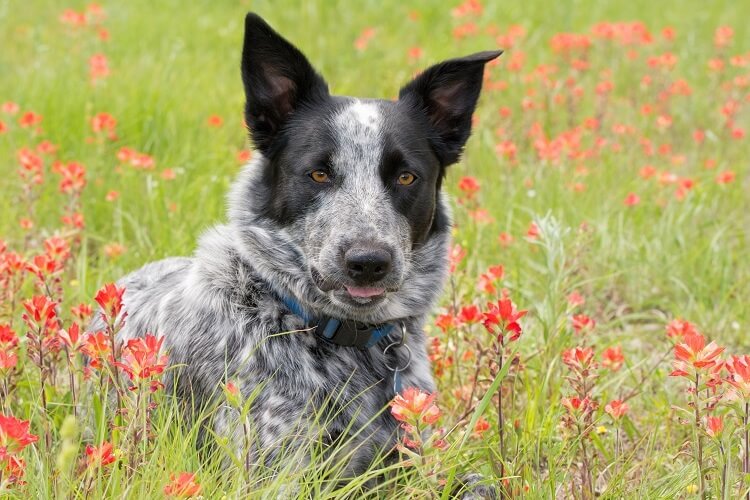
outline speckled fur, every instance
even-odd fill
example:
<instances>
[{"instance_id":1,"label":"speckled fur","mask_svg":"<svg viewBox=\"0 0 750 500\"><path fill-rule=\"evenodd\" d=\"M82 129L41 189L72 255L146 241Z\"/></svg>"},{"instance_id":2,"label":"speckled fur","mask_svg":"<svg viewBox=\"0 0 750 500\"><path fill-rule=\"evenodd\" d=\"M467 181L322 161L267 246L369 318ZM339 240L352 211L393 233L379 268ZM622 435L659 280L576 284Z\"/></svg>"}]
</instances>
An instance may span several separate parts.
<instances>
[{"instance_id":1,"label":"speckled fur","mask_svg":"<svg viewBox=\"0 0 750 500\"><path fill-rule=\"evenodd\" d=\"M390 294L383 304L358 320L374 322L403 319L408 332L407 341L414 356L402 376L404 385L434 391L422 328L427 315L440 292L446 275L448 234L439 232L418 248L411 249L405 222L378 202L382 189L366 187L370 172L351 177L349 188L357 194L343 192L288 229L280 228L259 216L247 191L266 159L259 155L245 167L229 197L229 223L212 228L203 235L192 258L168 258L148 265L118 281L125 288L124 307L128 315L121 335L124 340L150 332L164 337L171 364L181 366L168 372L166 388L199 405L210 403L227 379L238 381L243 395L249 395L261 387L253 401L250 416L259 449L252 451L254 457L263 456L268 465L287 436L298 438L322 410L328 416L323 435L346 440L346 434L356 433L357 449L349 463L347 474L362 472L378 452L394 446L398 423L383 409L394 396L392 374L385 365L404 365L404 349L391 350L388 361L382 352L388 340L369 350L335 346L304 330L303 322L280 303L278 293L296 297L305 307L340 317L351 317L351 306L332 301L311 282L309 260L320 263L326 254L324 241L333 246L356 232L393 228L393 234L383 233L400 252L399 290ZM372 149L370 155L376 155L375 129L353 134L349 119L341 130ZM235 428L230 413L222 412L214 421L218 434ZM350 162L348 149L353 143L339 149L340 162ZM364 201L372 196L371 209L358 209L357 200ZM361 113L363 104L357 101L347 113ZM321 436L320 428L310 436Z\"/></svg>"}]
</instances>

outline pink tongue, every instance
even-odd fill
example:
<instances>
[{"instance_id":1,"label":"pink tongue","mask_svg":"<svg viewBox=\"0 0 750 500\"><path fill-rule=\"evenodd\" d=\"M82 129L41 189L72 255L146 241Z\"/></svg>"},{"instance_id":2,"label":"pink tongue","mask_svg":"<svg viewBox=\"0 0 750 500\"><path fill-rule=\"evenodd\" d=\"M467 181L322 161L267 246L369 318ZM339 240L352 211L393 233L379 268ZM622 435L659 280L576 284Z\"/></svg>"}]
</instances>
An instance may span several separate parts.
<instances>
[{"instance_id":1,"label":"pink tongue","mask_svg":"<svg viewBox=\"0 0 750 500\"><path fill-rule=\"evenodd\" d=\"M352 297L367 298L375 296L382 295L386 290L383 288L356 287L346 286L345 288Z\"/></svg>"}]
</instances>

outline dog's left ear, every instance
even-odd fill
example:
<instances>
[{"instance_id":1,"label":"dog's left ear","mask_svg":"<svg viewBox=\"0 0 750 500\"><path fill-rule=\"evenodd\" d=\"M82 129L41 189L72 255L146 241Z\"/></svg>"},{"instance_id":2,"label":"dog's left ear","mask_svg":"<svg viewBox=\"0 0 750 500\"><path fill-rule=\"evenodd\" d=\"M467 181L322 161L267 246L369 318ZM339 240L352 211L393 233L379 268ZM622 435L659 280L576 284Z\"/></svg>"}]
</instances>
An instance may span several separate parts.
<instances>
[{"instance_id":1,"label":"dog's left ear","mask_svg":"<svg viewBox=\"0 0 750 500\"><path fill-rule=\"evenodd\" d=\"M471 120L481 89L485 64L502 54L501 50L481 52L461 58L453 59L440 63L429 68L400 90L399 100L422 111L427 117L437 136L437 140L433 141L433 147L443 167L457 162L471 131Z\"/></svg>"},{"instance_id":2,"label":"dog's left ear","mask_svg":"<svg viewBox=\"0 0 750 500\"><path fill-rule=\"evenodd\" d=\"M248 13L245 20L245 33L241 65L241 71L246 95L245 120L249 128L256 147L263 153L267 152L275 136L293 112L301 106L323 99L329 95L328 86L300 51L276 32L260 17L253 13Z\"/></svg>"}]
</instances>

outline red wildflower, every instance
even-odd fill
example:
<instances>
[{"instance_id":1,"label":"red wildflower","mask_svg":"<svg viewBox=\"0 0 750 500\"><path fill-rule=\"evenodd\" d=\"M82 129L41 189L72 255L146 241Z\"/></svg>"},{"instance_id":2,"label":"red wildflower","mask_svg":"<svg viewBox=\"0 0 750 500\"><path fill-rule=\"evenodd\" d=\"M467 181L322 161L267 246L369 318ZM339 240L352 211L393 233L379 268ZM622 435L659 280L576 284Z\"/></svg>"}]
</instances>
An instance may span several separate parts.
<instances>
[{"instance_id":1,"label":"red wildflower","mask_svg":"<svg viewBox=\"0 0 750 500\"><path fill-rule=\"evenodd\" d=\"M484 319L483 324L488 331L493 334L497 334L499 339L502 340L502 336L507 332L511 332L510 341L514 341L518 339L522 333L522 329L518 321L527 314L527 310L518 311L515 306L509 298L502 298L495 304L489 303L487 307L489 310L484 313Z\"/></svg>"},{"instance_id":2,"label":"red wildflower","mask_svg":"<svg viewBox=\"0 0 750 500\"><path fill-rule=\"evenodd\" d=\"M536 223L532 221L529 226L526 233L526 237L529 239L535 239L539 237L540 233L540 231Z\"/></svg>"},{"instance_id":3,"label":"red wildflower","mask_svg":"<svg viewBox=\"0 0 750 500\"><path fill-rule=\"evenodd\" d=\"M16 454L20 452L27 446L37 441L38 436L29 433L30 421L23 421L11 416L6 416L0 412L0 459L10 454Z\"/></svg>"},{"instance_id":4,"label":"red wildflower","mask_svg":"<svg viewBox=\"0 0 750 500\"><path fill-rule=\"evenodd\" d=\"M207 125L210 127L216 128L221 127L223 123L223 119L221 116L217 115L210 115L207 120Z\"/></svg>"},{"instance_id":5,"label":"red wildflower","mask_svg":"<svg viewBox=\"0 0 750 500\"><path fill-rule=\"evenodd\" d=\"M670 322L666 327L666 333L668 337L683 337L686 335L695 335L699 334L697 329L694 324L693 324L688 321L680 319L675 319Z\"/></svg>"},{"instance_id":6,"label":"red wildflower","mask_svg":"<svg viewBox=\"0 0 750 500\"><path fill-rule=\"evenodd\" d=\"M421 422L429 425L433 424L437 421L441 414L439 409L434 403L437 393L426 393L415 387L409 387L401 393L396 395L390 404L391 408L391 412L395 419L403 423L414 424Z\"/></svg>"},{"instance_id":7,"label":"red wildflower","mask_svg":"<svg viewBox=\"0 0 750 500\"><path fill-rule=\"evenodd\" d=\"M633 193L629 193L625 198L623 203L627 206L634 206L640 203L640 198L637 194Z\"/></svg>"},{"instance_id":8,"label":"red wildflower","mask_svg":"<svg viewBox=\"0 0 750 500\"><path fill-rule=\"evenodd\" d=\"M506 232L501 232L498 237L498 242L499 242L501 246L506 247L510 246L514 240L513 236Z\"/></svg>"},{"instance_id":9,"label":"red wildflower","mask_svg":"<svg viewBox=\"0 0 750 500\"><path fill-rule=\"evenodd\" d=\"M105 321L109 321L114 322L122 310L123 300L123 295L125 291L125 287L119 287L113 283L109 283L104 285L98 292L95 297L95 300L103 310L102 313Z\"/></svg>"},{"instance_id":10,"label":"red wildflower","mask_svg":"<svg viewBox=\"0 0 750 500\"><path fill-rule=\"evenodd\" d=\"M469 199L473 198L480 189L480 185L478 180L476 178L468 176L464 176L459 182L458 186L460 190L464 192Z\"/></svg>"},{"instance_id":11,"label":"red wildflower","mask_svg":"<svg viewBox=\"0 0 750 500\"><path fill-rule=\"evenodd\" d=\"M24 302L23 305L27 312L22 317L31 330L35 332L41 331L44 333L56 331L57 327L56 308L57 304L47 296L39 295L32 298Z\"/></svg>"},{"instance_id":12,"label":"red wildflower","mask_svg":"<svg viewBox=\"0 0 750 500\"><path fill-rule=\"evenodd\" d=\"M733 38L734 32L733 28L729 26L720 26L715 30L714 39L714 43L716 47L724 47L730 45Z\"/></svg>"},{"instance_id":13,"label":"red wildflower","mask_svg":"<svg viewBox=\"0 0 750 500\"><path fill-rule=\"evenodd\" d=\"M116 119L110 113L98 113L91 118L91 127L93 132L97 134L103 132L107 134L109 138L113 140L117 138L115 130L117 123Z\"/></svg>"},{"instance_id":14,"label":"red wildflower","mask_svg":"<svg viewBox=\"0 0 750 500\"><path fill-rule=\"evenodd\" d=\"M242 402L241 395L239 387L236 383L232 381L227 381L223 386L223 390L225 397L227 401L231 406L235 408L239 408L242 406Z\"/></svg>"},{"instance_id":15,"label":"red wildflower","mask_svg":"<svg viewBox=\"0 0 750 500\"><path fill-rule=\"evenodd\" d=\"M14 485L26 484L22 480L25 472L26 464L23 458L15 456L7 456L7 462L4 469L4 479L7 478L7 484Z\"/></svg>"},{"instance_id":16,"label":"red wildflower","mask_svg":"<svg viewBox=\"0 0 750 500\"><path fill-rule=\"evenodd\" d=\"M184 498L188 498L198 496L201 491L201 486L196 480L196 475L193 473L183 472L178 475L170 474L170 483L163 488L164 494L169 497Z\"/></svg>"},{"instance_id":17,"label":"red wildflower","mask_svg":"<svg viewBox=\"0 0 750 500\"><path fill-rule=\"evenodd\" d=\"M618 371L621 367L624 361L624 357L623 355L621 346L616 346L607 348L602 354L602 360L601 365L613 371Z\"/></svg>"},{"instance_id":18,"label":"red wildflower","mask_svg":"<svg viewBox=\"0 0 750 500\"><path fill-rule=\"evenodd\" d=\"M132 381L139 382L143 380L147 380L162 373L166 367L167 363L167 356L160 353L164 337L158 338L151 334L146 334L144 338L140 338L130 339L122 351L122 362L115 364L125 372Z\"/></svg>"},{"instance_id":19,"label":"red wildflower","mask_svg":"<svg viewBox=\"0 0 750 500\"><path fill-rule=\"evenodd\" d=\"M455 328L457 325L457 321L455 316L451 313L445 313L437 316L435 320L435 324L441 331L446 332L447 330Z\"/></svg>"},{"instance_id":20,"label":"red wildflower","mask_svg":"<svg viewBox=\"0 0 750 500\"><path fill-rule=\"evenodd\" d=\"M10 325L0 325L0 350L13 349L18 343L18 338L16 332L11 329Z\"/></svg>"},{"instance_id":21,"label":"red wildflower","mask_svg":"<svg viewBox=\"0 0 750 500\"><path fill-rule=\"evenodd\" d=\"M84 166L76 162L72 162L58 166L58 172L62 177L59 186L60 192L68 194L74 193L78 193L86 186L86 170Z\"/></svg>"},{"instance_id":22,"label":"red wildflower","mask_svg":"<svg viewBox=\"0 0 750 500\"><path fill-rule=\"evenodd\" d=\"M574 348L563 350L562 359L565 364L572 369L578 371L585 371L596 367L596 363L594 361L594 350L590 347L574 347Z\"/></svg>"},{"instance_id":23,"label":"red wildflower","mask_svg":"<svg viewBox=\"0 0 750 500\"><path fill-rule=\"evenodd\" d=\"M99 370L103 365L104 361L111 358L111 345L109 337L107 333L103 331L99 331L94 333L90 333L85 337L83 346L81 347L81 351L91 359L90 366Z\"/></svg>"},{"instance_id":24,"label":"red wildflower","mask_svg":"<svg viewBox=\"0 0 750 500\"><path fill-rule=\"evenodd\" d=\"M719 346L712 341L707 345L703 335L697 334L688 334L683 337L683 342L676 344L674 348L675 361L674 362L674 371L669 375L674 376L689 376L693 370L699 370L705 368L710 368L716 365L718 356L724 351L724 348Z\"/></svg>"},{"instance_id":25,"label":"red wildflower","mask_svg":"<svg viewBox=\"0 0 750 500\"><path fill-rule=\"evenodd\" d=\"M569 398L564 396L561 400L561 404L572 414L575 414L579 412L585 413L590 411L594 409L594 405L592 401L588 396L582 399L576 396L574 396Z\"/></svg>"},{"instance_id":26,"label":"red wildflower","mask_svg":"<svg viewBox=\"0 0 750 500\"><path fill-rule=\"evenodd\" d=\"M474 324L479 322L482 318L482 314L480 309L477 305L473 305L473 304L462 307L459 313L457 318L460 323L465 324Z\"/></svg>"},{"instance_id":27,"label":"red wildflower","mask_svg":"<svg viewBox=\"0 0 750 500\"><path fill-rule=\"evenodd\" d=\"M71 308L71 314L77 319L82 322L84 322L90 318L93 313L93 309L90 305L85 303L81 303Z\"/></svg>"},{"instance_id":28,"label":"red wildflower","mask_svg":"<svg viewBox=\"0 0 750 500\"><path fill-rule=\"evenodd\" d=\"M616 421L626 414L629 408L627 404L620 400L613 400L605 406L605 411L609 414L612 419Z\"/></svg>"},{"instance_id":29,"label":"red wildflower","mask_svg":"<svg viewBox=\"0 0 750 500\"><path fill-rule=\"evenodd\" d=\"M16 353L8 350L0 349L0 374L5 375L10 370L14 368L17 364L18 358Z\"/></svg>"},{"instance_id":30,"label":"red wildflower","mask_svg":"<svg viewBox=\"0 0 750 500\"><path fill-rule=\"evenodd\" d=\"M73 322L68 330L62 329L58 332L58 335L68 349L72 351L76 351L81 348L84 337L81 333L78 323Z\"/></svg>"},{"instance_id":31,"label":"red wildflower","mask_svg":"<svg viewBox=\"0 0 750 500\"><path fill-rule=\"evenodd\" d=\"M573 308L584 305L585 303L585 299L578 291L573 291L568 295L567 300L570 307Z\"/></svg>"},{"instance_id":32,"label":"red wildflower","mask_svg":"<svg viewBox=\"0 0 750 500\"><path fill-rule=\"evenodd\" d=\"M483 433L489 429L490 425L488 421L483 417L480 417L477 421L474 427L472 434L476 437L481 437Z\"/></svg>"},{"instance_id":33,"label":"red wildflower","mask_svg":"<svg viewBox=\"0 0 750 500\"><path fill-rule=\"evenodd\" d=\"M722 416L708 416L706 419L706 431L709 436L714 437L718 437L721 433L724 427L723 420Z\"/></svg>"},{"instance_id":34,"label":"red wildflower","mask_svg":"<svg viewBox=\"0 0 750 500\"><path fill-rule=\"evenodd\" d=\"M449 253L449 269L451 273L454 273L457 267L466 256L466 251L459 244L455 244L450 248Z\"/></svg>"},{"instance_id":35,"label":"red wildflower","mask_svg":"<svg viewBox=\"0 0 750 500\"><path fill-rule=\"evenodd\" d=\"M10 114L15 114L20 110L20 106L16 103L11 101L7 101L0 105L0 109L3 113Z\"/></svg>"},{"instance_id":36,"label":"red wildflower","mask_svg":"<svg viewBox=\"0 0 750 500\"><path fill-rule=\"evenodd\" d=\"M86 463L88 467L102 467L110 464L116 461L116 457L113 453L113 443L105 442L98 446L87 445L85 449L86 459Z\"/></svg>"},{"instance_id":37,"label":"red wildflower","mask_svg":"<svg viewBox=\"0 0 750 500\"><path fill-rule=\"evenodd\" d=\"M577 314L573 315L571 319L572 325L576 333L579 334L585 330L592 330L596 324L594 320L588 316L584 314Z\"/></svg>"},{"instance_id":38,"label":"red wildflower","mask_svg":"<svg viewBox=\"0 0 750 500\"><path fill-rule=\"evenodd\" d=\"M750 356L744 355L742 356L733 356L728 360L724 366L729 373L727 381L731 386L730 391L734 399L742 399L748 401L750 400Z\"/></svg>"},{"instance_id":39,"label":"red wildflower","mask_svg":"<svg viewBox=\"0 0 750 500\"><path fill-rule=\"evenodd\" d=\"M732 171L725 171L720 173L716 176L715 180L717 184L727 184L732 182L736 179L736 174Z\"/></svg>"},{"instance_id":40,"label":"red wildflower","mask_svg":"<svg viewBox=\"0 0 750 500\"><path fill-rule=\"evenodd\" d=\"M43 119L42 115L35 113L31 111L26 111L28 112L23 113L19 119L19 125L23 128L27 128L37 124L41 123Z\"/></svg>"},{"instance_id":41,"label":"red wildflower","mask_svg":"<svg viewBox=\"0 0 750 500\"><path fill-rule=\"evenodd\" d=\"M369 44L370 40L375 36L376 32L375 28L371 27L367 27L363 29L360 35L357 39L354 44L357 50L362 51L366 49Z\"/></svg>"},{"instance_id":42,"label":"red wildflower","mask_svg":"<svg viewBox=\"0 0 750 500\"><path fill-rule=\"evenodd\" d=\"M238 162L242 164L249 162L252 157L252 152L249 150L242 150L237 153L236 157Z\"/></svg>"},{"instance_id":43,"label":"red wildflower","mask_svg":"<svg viewBox=\"0 0 750 500\"><path fill-rule=\"evenodd\" d=\"M89 58L89 76L92 83L95 83L99 80L106 78L110 72L107 57L103 54L95 54Z\"/></svg>"}]
</instances>

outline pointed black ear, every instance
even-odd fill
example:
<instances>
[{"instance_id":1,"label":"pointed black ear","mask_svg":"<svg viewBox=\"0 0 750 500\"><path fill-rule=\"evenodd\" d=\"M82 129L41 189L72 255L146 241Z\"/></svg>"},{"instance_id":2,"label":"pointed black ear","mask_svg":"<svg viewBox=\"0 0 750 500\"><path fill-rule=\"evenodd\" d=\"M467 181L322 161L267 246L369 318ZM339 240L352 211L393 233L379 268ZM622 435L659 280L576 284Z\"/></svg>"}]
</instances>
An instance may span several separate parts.
<instances>
[{"instance_id":1,"label":"pointed black ear","mask_svg":"<svg viewBox=\"0 0 750 500\"><path fill-rule=\"evenodd\" d=\"M502 54L501 50L481 52L461 58L453 59L440 63L429 68L400 90L399 100L422 111L427 117L437 136L432 142L442 166L446 166L458 161L464 146L470 134L472 116L481 89L485 64Z\"/></svg>"},{"instance_id":2,"label":"pointed black ear","mask_svg":"<svg viewBox=\"0 0 750 500\"><path fill-rule=\"evenodd\" d=\"M276 32L260 17L253 13L248 13L245 20L245 34L241 65L241 70L246 96L245 119L256 147L263 153L267 152L276 134L293 112L301 105L314 102L328 96L328 86L321 76L317 74L303 54L295 47Z\"/></svg>"}]
</instances>

